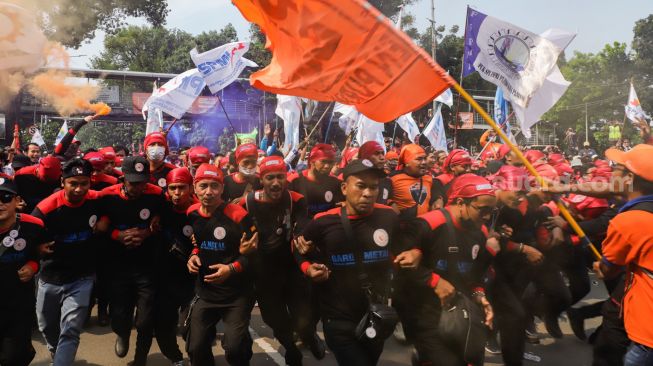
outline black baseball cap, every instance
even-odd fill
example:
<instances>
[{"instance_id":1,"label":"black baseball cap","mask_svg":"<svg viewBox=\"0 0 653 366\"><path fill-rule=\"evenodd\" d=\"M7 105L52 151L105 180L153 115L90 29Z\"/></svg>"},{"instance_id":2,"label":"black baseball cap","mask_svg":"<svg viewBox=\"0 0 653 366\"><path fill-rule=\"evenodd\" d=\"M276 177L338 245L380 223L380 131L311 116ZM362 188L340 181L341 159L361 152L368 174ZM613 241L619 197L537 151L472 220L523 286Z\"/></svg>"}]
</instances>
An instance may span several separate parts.
<instances>
[{"instance_id":1,"label":"black baseball cap","mask_svg":"<svg viewBox=\"0 0 653 366\"><path fill-rule=\"evenodd\" d=\"M352 161L346 165L342 172L344 181L350 176L353 175L357 175L366 172L370 172L376 175L380 178L387 176L384 171L375 167L371 161L367 159L358 159Z\"/></svg>"},{"instance_id":2,"label":"black baseball cap","mask_svg":"<svg viewBox=\"0 0 653 366\"><path fill-rule=\"evenodd\" d=\"M125 157L122 163L122 171L124 175L124 181L136 183L149 181L150 177L150 170L149 163L144 157L138 156L128 156L130 157Z\"/></svg>"},{"instance_id":3,"label":"black baseball cap","mask_svg":"<svg viewBox=\"0 0 653 366\"><path fill-rule=\"evenodd\" d=\"M17 187L15 183L10 179L2 177L0 177L0 191L8 192L17 195Z\"/></svg>"},{"instance_id":4,"label":"black baseball cap","mask_svg":"<svg viewBox=\"0 0 653 366\"><path fill-rule=\"evenodd\" d=\"M93 171L92 165L89 161L78 158L73 158L65 163L62 168L62 178L65 179L71 177L79 176L83 176L90 177Z\"/></svg>"}]
</instances>

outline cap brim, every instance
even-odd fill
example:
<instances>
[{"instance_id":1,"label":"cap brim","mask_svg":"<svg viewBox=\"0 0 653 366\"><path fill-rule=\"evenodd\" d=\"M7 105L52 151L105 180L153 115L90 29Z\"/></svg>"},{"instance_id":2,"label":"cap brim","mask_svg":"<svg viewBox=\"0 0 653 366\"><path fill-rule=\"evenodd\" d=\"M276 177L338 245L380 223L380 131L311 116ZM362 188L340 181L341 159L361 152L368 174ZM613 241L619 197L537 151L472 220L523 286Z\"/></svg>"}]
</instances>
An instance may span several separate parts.
<instances>
[{"instance_id":1,"label":"cap brim","mask_svg":"<svg viewBox=\"0 0 653 366\"><path fill-rule=\"evenodd\" d=\"M372 167L365 167L365 169L360 169L350 172L346 174L343 173L343 178L346 179L350 176L354 176L359 175L366 173L370 173L375 175L379 178L382 178L386 176L386 174L383 170Z\"/></svg>"},{"instance_id":2,"label":"cap brim","mask_svg":"<svg viewBox=\"0 0 653 366\"><path fill-rule=\"evenodd\" d=\"M128 182L138 183L143 182L145 182L149 180L149 175L137 174L131 173L127 173L125 174L124 175L124 180Z\"/></svg>"},{"instance_id":3,"label":"cap brim","mask_svg":"<svg viewBox=\"0 0 653 366\"><path fill-rule=\"evenodd\" d=\"M12 193L12 194L16 195L18 194L17 191L8 187L0 186L0 191Z\"/></svg>"},{"instance_id":4,"label":"cap brim","mask_svg":"<svg viewBox=\"0 0 653 366\"><path fill-rule=\"evenodd\" d=\"M623 151L615 148L610 148L606 150L605 155L609 160L622 165L625 165L626 158L625 154L627 154Z\"/></svg>"}]
</instances>

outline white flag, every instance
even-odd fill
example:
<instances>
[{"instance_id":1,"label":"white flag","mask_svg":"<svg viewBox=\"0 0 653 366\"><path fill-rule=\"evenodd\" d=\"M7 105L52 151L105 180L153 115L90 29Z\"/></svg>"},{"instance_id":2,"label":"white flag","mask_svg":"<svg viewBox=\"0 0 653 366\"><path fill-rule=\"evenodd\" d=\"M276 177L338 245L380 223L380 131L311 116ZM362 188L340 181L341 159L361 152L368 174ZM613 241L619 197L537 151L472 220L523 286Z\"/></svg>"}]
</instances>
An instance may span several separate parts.
<instances>
[{"instance_id":1,"label":"white flag","mask_svg":"<svg viewBox=\"0 0 653 366\"><path fill-rule=\"evenodd\" d=\"M412 143L416 143L415 138L420 132L415 120L413 118L411 113L407 113L407 114L400 116L396 121L399 125L407 134L409 139Z\"/></svg>"},{"instance_id":2,"label":"white flag","mask_svg":"<svg viewBox=\"0 0 653 366\"><path fill-rule=\"evenodd\" d=\"M449 88L437 97L436 97L435 101L445 104L450 108L453 106L453 94L450 88Z\"/></svg>"},{"instance_id":3,"label":"white flag","mask_svg":"<svg viewBox=\"0 0 653 366\"><path fill-rule=\"evenodd\" d=\"M346 135L349 135L359 120L360 114L355 107L343 104L336 102L334 106L334 113L340 113L341 115L338 121L339 127L344 131Z\"/></svg>"},{"instance_id":4,"label":"white flag","mask_svg":"<svg viewBox=\"0 0 653 366\"><path fill-rule=\"evenodd\" d=\"M516 117L520 125L520 129L526 138L531 138L530 128L539 121L541 116L554 106L566 91L571 83L565 80L557 65L551 71L545 80L542 86L532 97L528 107L524 108L514 103L512 105ZM576 35L562 30L554 29L550 29L539 35L543 38L547 39L561 49L564 50L570 42L574 39Z\"/></svg>"},{"instance_id":5,"label":"white flag","mask_svg":"<svg viewBox=\"0 0 653 366\"><path fill-rule=\"evenodd\" d=\"M359 146L363 144L368 141L374 141L378 142L381 146L385 146L384 142L383 133L385 128L383 123L372 120L361 113L360 114L357 126L356 141L358 142Z\"/></svg>"},{"instance_id":6,"label":"white flag","mask_svg":"<svg viewBox=\"0 0 653 366\"><path fill-rule=\"evenodd\" d=\"M443 118L441 112L441 105L439 105L435 114L432 119L429 123L425 128L423 132L424 136L428 139L432 146L437 150L442 150L448 153L447 143L445 134Z\"/></svg>"},{"instance_id":7,"label":"white flag","mask_svg":"<svg viewBox=\"0 0 653 366\"><path fill-rule=\"evenodd\" d=\"M542 86L556 64L560 52L564 49L547 39L529 31L509 23L468 8L463 71L463 75L467 76L475 70L485 79L504 89L504 97L512 102L513 106L528 107L538 89Z\"/></svg>"},{"instance_id":8,"label":"white flag","mask_svg":"<svg viewBox=\"0 0 653 366\"><path fill-rule=\"evenodd\" d=\"M68 130L67 121L64 121L55 139L55 146L57 146L61 141L66 134Z\"/></svg>"},{"instance_id":9,"label":"white flag","mask_svg":"<svg viewBox=\"0 0 653 366\"><path fill-rule=\"evenodd\" d=\"M143 109L144 112L150 110L159 110L168 114L178 119L182 117L191 106L202 91L206 84L198 69L190 69L176 76L154 91L145 103Z\"/></svg>"},{"instance_id":10,"label":"white flag","mask_svg":"<svg viewBox=\"0 0 653 366\"><path fill-rule=\"evenodd\" d=\"M284 154L287 154L299 147L300 117L302 113L301 99L297 97L277 94L277 105L274 113L284 121L284 128L285 140L283 148Z\"/></svg>"},{"instance_id":11,"label":"white flag","mask_svg":"<svg viewBox=\"0 0 653 366\"><path fill-rule=\"evenodd\" d=\"M212 93L216 93L236 80L245 67L259 67L256 63L242 56L248 51L249 46L249 42L233 42L202 53L198 53L197 49L190 50L190 54L193 61L202 75Z\"/></svg>"},{"instance_id":12,"label":"white flag","mask_svg":"<svg viewBox=\"0 0 653 366\"><path fill-rule=\"evenodd\" d=\"M631 121L636 123L638 119L644 119L649 116L643 111L635 90L633 85L631 82L629 96L627 105L625 107L625 114Z\"/></svg>"},{"instance_id":13,"label":"white flag","mask_svg":"<svg viewBox=\"0 0 653 366\"><path fill-rule=\"evenodd\" d=\"M45 142L38 128L34 127L35 129L34 134L33 134L31 139L31 143L37 144L39 146L44 146L45 144Z\"/></svg>"}]
</instances>

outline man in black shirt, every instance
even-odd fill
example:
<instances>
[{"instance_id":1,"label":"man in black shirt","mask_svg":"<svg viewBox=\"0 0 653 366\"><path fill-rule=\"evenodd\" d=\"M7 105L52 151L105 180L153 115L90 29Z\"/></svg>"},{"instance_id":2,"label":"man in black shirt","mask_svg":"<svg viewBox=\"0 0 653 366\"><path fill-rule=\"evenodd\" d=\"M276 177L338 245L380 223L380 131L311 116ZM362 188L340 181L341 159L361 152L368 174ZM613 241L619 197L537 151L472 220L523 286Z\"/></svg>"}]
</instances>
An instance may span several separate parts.
<instances>
[{"instance_id":1,"label":"man in black shirt","mask_svg":"<svg viewBox=\"0 0 653 366\"><path fill-rule=\"evenodd\" d=\"M36 205L51 194L60 187L61 167L61 163L59 159L53 156L46 156L40 160L38 164L22 168L15 173L14 180L18 189L19 196L25 201L26 205L25 212L32 212Z\"/></svg>"},{"instance_id":2,"label":"man in black shirt","mask_svg":"<svg viewBox=\"0 0 653 366\"><path fill-rule=\"evenodd\" d=\"M0 178L0 235L2 244L0 248L0 295L2 299L0 303L0 365L28 366L35 355L31 342L31 325L33 321L34 307L34 286L32 280L33 276L39 270L38 257L39 246L45 242L45 236L43 224L41 220L30 215L16 213L16 207L19 201L15 184L8 179Z\"/></svg>"},{"instance_id":3,"label":"man in black shirt","mask_svg":"<svg viewBox=\"0 0 653 366\"><path fill-rule=\"evenodd\" d=\"M330 174L334 164L336 153L333 147L328 144L318 144L310 151L309 162L309 168L300 174L290 175L289 180L290 184L289 189L303 195L306 199L308 210L308 217L312 218L318 213L323 212L336 207L336 203L344 201L340 188L340 180Z\"/></svg>"},{"instance_id":4,"label":"man in black shirt","mask_svg":"<svg viewBox=\"0 0 653 366\"><path fill-rule=\"evenodd\" d=\"M38 283L37 302L37 312L39 327L55 365L71 365L75 358L80 338L80 334L88 313L95 270L96 243L94 233L100 217L99 192L89 190L92 167L88 161L76 158L67 162L63 168L62 180L63 188L39 203L32 214L44 222L48 235L55 243L43 248L44 256Z\"/></svg>"},{"instance_id":5,"label":"man in black shirt","mask_svg":"<svg viewBox=\"0 0 653 366\"><path fill-rule=\"evenodd\" d=\"M256 229L246 211L240 206L222 201L223 179L222 173L217 167L203 163L197 170L194 179L194 186L199 202L188 209L188 214L193 230L193 242L195 246L187 264L190 272L198 275L196 289L197 301L192 305L190 319L190 332L187 338L187 347L191 362L195 366L214 365L214 359L211 349L216 333L215 326L221 319L224 324L224 332L222 344L227 362L231 365L248 365L252 355L252 340L248 330L251 313L254 304L253 285L250 275L248 254L256 250L258 235Z\"/></svg>"},{"instance_id":6,"label":"man in black shirt","mask_svg":"<svg viewBox=\"0 0 653 366\"><path fill-rule=\"evenodd\" d=\"M150 178L149 182L163 189L166 187L166 177L169 172L176 167L168 162L165 162L165 158L169 153L166 135L159 132L153 132L146 136L144 140L144 147L146 152L146 156L149 164Z\"/></svg>"},{"instance_id":7,"label":"man in black shirt","mask_svg":"<svg viewBox=\"0 0 653 366\"><path fill-rule=\"evenodd\" d=\"M102 191L102 200L104 215L109 219L112 241L109 249L111 253L108 259L113 267L110 294L110 312L112 329L117 335L115 350L117 357L125 357L129 347L129 338L134 318L134 307L136 311L135 325L138 332L133 365L145 365L152 340L155 294L154 269L157 241L152 235L152 227L156 227L165 202L161 188L148 183L150 176L148 161L141 157L126 157L123 163L124 183L108 187Z\"/></svg>"},{"instance_id":8,"label":"man in black shirt","mask_svg":"<svg viewBox=\"0 0 653 366\"><path fill-rule=\"evenodd\" d=\"M224 178L224 188L222 198L226 201L236 204L250 192L261 188L261 184L256 171L258 152L256 145L249 143L238 146L234 152L238 171Z\"/></svg>"},{"instance_id":9,"label":"man in black shirt","mask_svg":"<svg viewBox=\"0 0 653 366\"><path fill-rule=\"evenodd\" d=\"M298 249L296 257L302 271L316 283L315 288L318 294L326 342L335 355L339 365L375 365L381 355L385 339L374 335L358 338L355 333L358 324L368 311L370 302L386 302L389 295L393 256L398 256L394 261L404 267L416 266L418 261L413 250L404 251L396 239L399 234L397 215L387 206L375 204L379 190L379 179L385 175L383 171L374 167L368 159L352 161L343 171L342 192L345 198L345 208L335 208L315 216L303 232L303 239L311 243L311 248L305 256L298 253L304 247L295 243ZM346 215L351 225L353 241L348 239L341 215ZM361 280L361 271L365 273L367 280Z\"/></svg>"},{"instance_id":10,"label":"man in black shirt","mask_svg":"<svg viewBox=\"0 0 653 366\"><path fill-rule=\"evenodd\" d=\"M386 158L384 149L377 141L367 141L359 149L358 155L359 159L367 159L371 161L376 168L383 170L386 164ZM379 187L379 194L377 199L377 203L388 205L393 194L392 189L392 181L387 177L380 178Z\"/></svg>"},{"instance_id":11,"label":"man in black shirt","mask_svg":"<svg viewBox=\"0 0 653 366\"><path fill-rule=\"evenodd\" d=\"M287 189L286 165L282 157L272 156L263 159L260 164L260 173L263 189L248 194L246 198L240 202L247 210L255 225L260 238L257 252L252 261L257 301L264 321L272 328L275 336L286 350L285 359L288 366L302 365L302 354L296 346L293 337L293 325L303 342L313 350L319 350L321 341L317 338L314 323L310 321L310 311L309 304L306 300L309 296L308 284L295 264L291 250L291 240L294 232L301 232L307 221L305 200L303 196ZM324 355L323 351L315 353Z\"/></svg>"}]
</instances>

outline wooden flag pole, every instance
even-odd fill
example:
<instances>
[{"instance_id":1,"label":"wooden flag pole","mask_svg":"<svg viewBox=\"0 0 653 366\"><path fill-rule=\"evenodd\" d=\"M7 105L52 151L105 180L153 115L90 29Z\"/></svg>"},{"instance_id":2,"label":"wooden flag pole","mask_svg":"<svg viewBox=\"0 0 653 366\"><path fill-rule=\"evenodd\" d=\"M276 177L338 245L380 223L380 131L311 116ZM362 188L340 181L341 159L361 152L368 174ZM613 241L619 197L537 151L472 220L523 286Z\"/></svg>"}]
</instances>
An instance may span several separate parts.
<instances>
[{"instance_id":1,"label":"wooden flag pole","mask_svg":"<svg viewBox=\"0 0 653 366\"><path fill-rule=\"evenodd\" d=\"M547 184L545 180L541 177L533 166L525 157L519 149L511 142L503 131L497 124L477 102L454 80L450 78L450 82L452 86L472 107L495 131L500 138L504 141L517 156L520 159L531 175L535 177L541 186L546 186ZM564 205L558 200L556 200L557 205L562 215L567 221L583 243L588 245L588 246L598 260L601 260L602 256L583 231Z\"/></svg>"}]
</instances>

